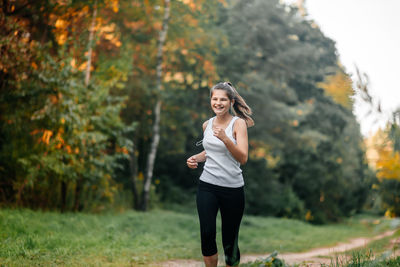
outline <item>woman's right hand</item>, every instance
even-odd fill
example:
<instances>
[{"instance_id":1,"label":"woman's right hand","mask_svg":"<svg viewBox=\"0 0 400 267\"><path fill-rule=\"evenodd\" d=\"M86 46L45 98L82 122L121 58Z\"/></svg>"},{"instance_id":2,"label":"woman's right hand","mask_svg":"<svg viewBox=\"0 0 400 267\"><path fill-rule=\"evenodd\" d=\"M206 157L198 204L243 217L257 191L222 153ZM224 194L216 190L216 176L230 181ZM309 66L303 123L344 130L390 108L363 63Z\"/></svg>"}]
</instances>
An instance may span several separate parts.
<instances>
[{"instance_id":1,"label":"woman's right hand","mask_svg":"<svg viewBox=\"0 0 400 267\"><path fill-rule=\"evenodd\" d=\"M187 166L192 169L196 169L198 165L196 158L193 156L192 156L188 158L187 161Z\"/></svg>"}]
</instances>

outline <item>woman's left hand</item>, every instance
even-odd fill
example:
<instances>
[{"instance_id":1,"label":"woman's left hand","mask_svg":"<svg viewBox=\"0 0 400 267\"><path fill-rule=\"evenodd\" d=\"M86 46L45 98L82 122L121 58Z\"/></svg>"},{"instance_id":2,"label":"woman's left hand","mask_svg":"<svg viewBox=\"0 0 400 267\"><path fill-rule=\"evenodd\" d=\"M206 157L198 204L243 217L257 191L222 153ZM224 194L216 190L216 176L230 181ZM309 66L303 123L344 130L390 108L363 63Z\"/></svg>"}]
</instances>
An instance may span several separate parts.
<instances>
[{"instance_id":1,"label":"woman's left hand","mask_svg":"<svg viewBox=\"0 0 400 267\"><path fill-rule=\"evenodd\" d=\"M226 134L224 129L219 127L215 127L213 130L213 135L220 139L223 143L224 141L224 139L225 141L227 137L228 138Z\"/></svg>"}]
</instances>

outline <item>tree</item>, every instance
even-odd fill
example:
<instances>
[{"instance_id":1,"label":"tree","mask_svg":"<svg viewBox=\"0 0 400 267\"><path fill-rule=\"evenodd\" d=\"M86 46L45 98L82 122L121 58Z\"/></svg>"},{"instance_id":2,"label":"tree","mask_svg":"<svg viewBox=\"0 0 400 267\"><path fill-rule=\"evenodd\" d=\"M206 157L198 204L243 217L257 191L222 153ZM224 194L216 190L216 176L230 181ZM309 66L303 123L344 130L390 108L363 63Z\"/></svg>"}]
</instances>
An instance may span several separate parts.
<instances>
[{"instance_id":1,"label":"tree","mask_svg":"<svg viewBox=\"0 0 400 267\"><path fill-rule=\"evenodd\" d=\"M142 200L142 210L146 211L148 209L149 195L153 172L155 159L156 157L158 145L160 137L160 116L162 101L160 94L162 89L162 76L163 54L163 48L167 33L168 29L168 25L170 10L170 0L165 0L164 15L162 29L160 32L158 43L157 60L157 66L156 85L158 93L156 93L157 98L156 103L154 109L154 114L155 118L153 126L153 134L151 146L148 156L147 163L146 174L144 184Z\"/></svg>"}]
</instances>

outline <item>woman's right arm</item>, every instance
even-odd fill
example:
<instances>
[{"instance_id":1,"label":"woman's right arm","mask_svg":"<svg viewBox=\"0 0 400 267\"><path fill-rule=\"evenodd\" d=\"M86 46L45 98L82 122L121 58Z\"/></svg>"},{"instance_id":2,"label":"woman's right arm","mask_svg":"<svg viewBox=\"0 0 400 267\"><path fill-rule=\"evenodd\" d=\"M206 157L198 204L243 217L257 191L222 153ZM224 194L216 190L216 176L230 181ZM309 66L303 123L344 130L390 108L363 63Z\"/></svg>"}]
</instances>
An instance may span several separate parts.
<instances>
[{"instance_id":1,"label":"woman's right arm","mask_svg":"<svg viewBox=\"0 0 400 267\"><path fill-rule=\"evenodd\" d=\"M206 153L204 149L203 151L188 158L187 161L187 166L192 169L193 169L197 168L198 164L198 162L204 162L206 159ZM209 121L207 121L203 123L203 132L204 132L207 126L208 122Z\"/></svg>"},{"instance_id":2,"label":"woman's right arm","mask_svg":"<svg viewBox=\"0 0 400 267\"><path fill-rule=\"evenodd\" d=\"M187 159L187 166L192 169L193 169L197 168L198 164L198 162L204 162L206 159L206 154L204 150L202 152L192 156Z\"/></svg>"}]
</instances>

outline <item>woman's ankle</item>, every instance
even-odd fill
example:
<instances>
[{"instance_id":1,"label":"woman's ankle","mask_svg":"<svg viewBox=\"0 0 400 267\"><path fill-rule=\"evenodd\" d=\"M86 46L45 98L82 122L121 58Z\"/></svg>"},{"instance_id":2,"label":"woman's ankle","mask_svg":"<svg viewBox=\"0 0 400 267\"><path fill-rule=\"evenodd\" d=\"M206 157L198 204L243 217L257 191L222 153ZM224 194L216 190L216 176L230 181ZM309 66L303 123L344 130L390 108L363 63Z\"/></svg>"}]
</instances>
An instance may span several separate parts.
<instances>
[{"instance_id":1,"label":"woman's ankle","mask_svg":"<svg viewBox=\"0 0 400 267\"><path fill-rule=\"evenodd\" d=\"M204 264L205 262L206 267L217 267L218 261L218 255L216 252L216 254L209 256L203 256Z\"/></svg>"}]
</instances>

